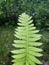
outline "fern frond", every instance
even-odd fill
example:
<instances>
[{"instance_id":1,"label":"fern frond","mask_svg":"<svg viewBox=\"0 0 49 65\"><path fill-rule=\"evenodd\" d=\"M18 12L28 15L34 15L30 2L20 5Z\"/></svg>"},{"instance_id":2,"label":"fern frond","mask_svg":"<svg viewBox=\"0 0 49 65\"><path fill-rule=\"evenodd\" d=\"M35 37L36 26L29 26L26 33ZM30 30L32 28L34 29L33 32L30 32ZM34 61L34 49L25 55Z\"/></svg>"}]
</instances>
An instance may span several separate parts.
<instances>
[{"instance_id":1,"label":"fern frond","mask_svg":"<svg viewBox=\"0 0 49 65\"><path fill-rule=\"evenodd\" d=\"M43 44L37 41L40 40L41 36L40 34L36 34L40 31L35 29L37 28L33 26L35 25L31 23L33 22L31 19L31 17L24 13L21 15L20 14L19 20L18 26L19 24L19 26L16 30L15 28L15 32L14 36L18 39L14 40L15 45L14 43L13 45L16 49L11 52L15 55L11 56L14 58L12 62L14 62L14 64L12 65L30 65L43 64L36 58L41 56L43 55L39 52L42 52L42 48L41 50L38 46L41 46Z\"/></svg>"}]
</instances>

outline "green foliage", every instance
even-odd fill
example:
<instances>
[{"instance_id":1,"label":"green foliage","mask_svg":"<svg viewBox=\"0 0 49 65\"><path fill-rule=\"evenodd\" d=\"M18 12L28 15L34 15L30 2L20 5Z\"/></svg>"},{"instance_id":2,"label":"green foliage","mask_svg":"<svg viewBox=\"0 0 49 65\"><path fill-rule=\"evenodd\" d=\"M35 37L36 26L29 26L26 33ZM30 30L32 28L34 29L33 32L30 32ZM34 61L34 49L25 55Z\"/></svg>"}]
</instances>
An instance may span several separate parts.
<instances>
[{"instance_id":1,"label":"green foliage","mask_svg":"<svg viewBox=\"0 0 49 65\"><path fill-rule=\"evenodd\" d=\"M12 63L10 62L9 62L11 58L10 56L11 54L10 55L10 50L12 50L12 46L13 40L14 38L12 34L13 34L14 30L15 27L11 26L7 27L9 26L2 27L1 25L0 27L0 65L10 65Z\"/></svg>"},{"instance_id":2,"label":"green foliage","mask_svg":"<svg viewBox=\"0 0 49 65\"><path fill-rule=\"evenodd\" d=\"M0 0L0 4L1 3L5 0Z\"/></svg>"},{"instance_id":3,"label":"green foliage","mask_svg":"<svg viewBox=\"0 0 49 65\"><path fill-rule=\"evenodd\" d=\"M6 26L6 23L10 24L14 24L14 22L13 21L17 19L16 16L17 18L15 10L16 5L15 7L14 3L15 5L14 0L5 0L7 1L3 1L0 5L0 21L1 19L0 24L3 25L5 24ZM12 21L12 22L11 23L11 21Z\"/></svg>"},{"instance_id":4,"label":"green foliage","mask_svg":"<svg viewBox=\"0 0 49 65\"><path fill-rule=\"evenodd\" d=\"M35 24L39 29L43 29L46 28L47 29L47 27L46 27L47 25L46 23L48 23L48 26L49 26L48 20L49 21L49 0L37 0L35 1L35 0L22 0L20 1L20 0L16 1L16 3L15 3L16 4L16 11L17 11L18 15L25 11L27 14L31 15L35 23ZM17 3L17 4L16 3Z\"/></svg>"},{"instance_id":5,"label":"green foliage","mask_svg":"<svg viewBox=\"0 0 49 65\"><path fill-rule=\"evenodd\" d=\"M42 36L41 40L43 43L42 47L43 49L43 59L45 60L49 60L49 31L44 31L42 32Z\"/></svg>"},{"instance_id":6,"label":"green foliage","mask_svg":"<svg viewBox=\"0 0 49 65\"><path fill-rule=\"evenodd\" d=\"M21 14L22 12L26 12L28 14L31 15L34 21L35 25L40 29L41 27L42 29L46 28L46 29L49 28L47 26L49 26L49 23L48 22L49 22L49 1L48 0L36 0L36 1L35 0L7 0L2 2L0 5L0 10L2 15L1 16L0 19L1 19L1 24L4 24L2 23L2 19L3 21L5 20L5 22L4 23L6 23L7 20L9 24L9 20L10 20L10 25L12 23L11 20L14 20L15 21L16 17L18 17L19 14ZM13 22L16 23L16 22ZM48 23L48 25L47 24ZM5 19L4 18L5 18ZM4 19L4 20L3 19Z\"/></svg>"},{"instance_id":7,"label":"green foliage","mask_svg":"<svg viewBox=\"0 0 49 65\"><path fill-rule=\"evenodd\" d=\"M49 25L48 21L49 23L49 8L48 10L49 6L49 4L48 6L49 2L47 1L41 1L39 5L35 8L35 10L37 14L35 17L36 23L38 27L38 25L42 27L40 28L46 28L47 29ZM47 24L48 24L48 25L47 26Z\"/></svg>"},{"instance_id":8,"label":"green foliage","mask_svg":"<svg viewBox=\"0 0 49 65\"><path fill-rule=\"evenodd\" d=\"M43 64L35 57L39 57L43 55L41 53L39 53L43 50L38 47L42 45L43 44L37 41L40 40L41 36L40 34L36 34L40 31L35 29L37 28L33 26L35 25L31 23L34 22L30 19L33 17L28 16L28 15L24 13L22 14L21 14L18 20L19 21L18 25L19 25L17 29L15 29L15 34L14 34L16 38L16 40L14 40L15 45L14 43L13 45L16 49L12 51L11 52L15 55L11 56L14 58L12 62L14 62L14 64L12 65L30 65Z\"/></svg>"}]
</instances>

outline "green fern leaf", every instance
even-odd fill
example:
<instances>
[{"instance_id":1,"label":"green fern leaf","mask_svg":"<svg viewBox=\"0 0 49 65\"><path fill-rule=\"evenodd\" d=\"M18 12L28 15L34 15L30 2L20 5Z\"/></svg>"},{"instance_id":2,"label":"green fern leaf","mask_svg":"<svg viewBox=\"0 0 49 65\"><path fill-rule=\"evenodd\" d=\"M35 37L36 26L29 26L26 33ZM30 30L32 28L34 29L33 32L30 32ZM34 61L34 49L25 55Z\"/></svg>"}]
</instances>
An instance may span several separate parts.
<instances>
[{"instance_id":1,"label":"green fern leaf","mask_svg":"<svg viewBox=\"0 0 49 65\"><path fill-rule=\"evenodd\" d=\"M35 29L37 28L33 26L35 25L31 23L33 22L31 19L31 17L24 13L21 15L20 16L18 21L19 21L18 25L20 26L16 29L15 28L15 32L14 36L18 39L14 40L15 45L14 43L13 45L16 49L12 51L11 51L14 55L11 57L15 58L11 61L15 63L12 65L30 65L43 64L36 58L41 56L43 55L39 52L42 52L42 48L41 50L38 46L41 46L43 44L37 41L40 40L41 36L40 34L36 34L40 31Z\"/></svg>"}]
</instances>

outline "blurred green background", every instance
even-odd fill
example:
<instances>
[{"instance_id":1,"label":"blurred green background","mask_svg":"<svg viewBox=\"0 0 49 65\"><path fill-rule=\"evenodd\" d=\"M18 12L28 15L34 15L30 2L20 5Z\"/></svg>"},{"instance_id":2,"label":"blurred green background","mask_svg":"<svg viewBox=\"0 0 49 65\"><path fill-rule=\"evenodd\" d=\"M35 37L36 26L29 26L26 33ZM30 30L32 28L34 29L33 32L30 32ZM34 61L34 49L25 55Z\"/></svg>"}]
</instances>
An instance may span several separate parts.
<instances>
[{"instance_id":1,"label":"blurred green background","mask_svg":"<svg viewBox=\"0 0 49 65\"><path fill-rule=\"evenodd\" d=\"M43 42L42 49L43 47L43 55L42 59L45 60L49 60L49 0L0 0L0 65L12 65L11 60L12 60L11 55L13 55L9 52L13 49L12 44L15 37L13 36L15 28L19 25L17 25L18 20L18 16L22 13L24 12L30 15L31 16L32 16L33 21L34 25L38 28L36 29L39 29L41 34L42 34L42 37L40 41Z\"/></svg>"}]
</instances>

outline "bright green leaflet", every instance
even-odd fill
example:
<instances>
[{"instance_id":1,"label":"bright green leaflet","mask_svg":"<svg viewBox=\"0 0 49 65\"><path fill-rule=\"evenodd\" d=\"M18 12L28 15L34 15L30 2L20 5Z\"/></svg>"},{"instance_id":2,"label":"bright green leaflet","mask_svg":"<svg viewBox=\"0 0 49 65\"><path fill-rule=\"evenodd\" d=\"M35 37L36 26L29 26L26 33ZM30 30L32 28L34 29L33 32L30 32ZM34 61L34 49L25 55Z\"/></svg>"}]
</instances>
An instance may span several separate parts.
<instances>
[{"instance_id":1,"label":"bright green leaflet","mask_svg":"<svg viewBox=\"0 0 49 65\"><path fill-rule=\"evenodd\" d=\"M18 21L19 21L18 25L19 25L17 29L15 29L15 34L14 34L16 38L16 40L14 40L14 44L13 45L16 49L12 51L11 51L14 55L11 57L15 58L11 61L14 62L13 65L30 65L43 64L36 58L41 56L43 55L39 52L42 52L42 48L41 50L38 46L41 46L43 44L37 41L40 40L41 36L40 34L36 34L40 31L35 29L37 28L33 26L35 25L31 23L34 22L30 19L33 18L28 15L24 13L20 15Z\"/></svg>"}]
</instances>

